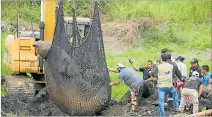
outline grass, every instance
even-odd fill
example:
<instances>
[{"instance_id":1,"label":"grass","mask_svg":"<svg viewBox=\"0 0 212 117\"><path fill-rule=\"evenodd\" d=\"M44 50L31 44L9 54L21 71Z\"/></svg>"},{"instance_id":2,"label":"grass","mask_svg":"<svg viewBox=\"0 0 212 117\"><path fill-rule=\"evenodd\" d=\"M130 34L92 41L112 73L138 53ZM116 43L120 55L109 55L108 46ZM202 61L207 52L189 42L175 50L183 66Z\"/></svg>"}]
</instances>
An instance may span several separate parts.
<instances>
[{"instance_id":1,"label":"grass","mask_svg":"<svg viewBox=\"0 0 212 117\"><path fill-rule=\"evenodd\" d=\"M2 65L1 72L3 74L8 74L12 73L11 69L6 66L5 67L4 60L4 54L5 44L5 40L7 36L7 34L3 33L2 32L1 39L1 61Z\"/></svg>"},{"instance_id":2,"label":"grass","mask_svg":"<svg viewBox=\"0 0 212 117\"><path fill-rule=\"evenodd\" d=\"M1 73L2 75L7 74L8 74L12 73L11 69L6 66L5 65L3 61L4 61L4 53L5 45L5 41L7 34L3 33L2 32L1 39L1 64L2 62L1 67ZM4 96L5 95L7 91L6 92L6 88L5 84L1 86L1 96Z\"/></svg>"},{"instance_id":3,"label":"grass","mask_svg":"<svg viewBox=\"0 0 212 117\"><path fill-rule=\"evenodd\" d=\"M109 5L106 6L106 8L107 12L105 12L108 17L112 20L122 20L135 18L144 17L149 17L153 18L157 20L164 21L179 22L190 21L193 23L207 23L211 21L210 12L211 6L211 2L209 1L164 1L166 0L158 1L151 0L149 1L137 1L121 0L123 1L112 0Z\"/></svg>"}]
</instances>

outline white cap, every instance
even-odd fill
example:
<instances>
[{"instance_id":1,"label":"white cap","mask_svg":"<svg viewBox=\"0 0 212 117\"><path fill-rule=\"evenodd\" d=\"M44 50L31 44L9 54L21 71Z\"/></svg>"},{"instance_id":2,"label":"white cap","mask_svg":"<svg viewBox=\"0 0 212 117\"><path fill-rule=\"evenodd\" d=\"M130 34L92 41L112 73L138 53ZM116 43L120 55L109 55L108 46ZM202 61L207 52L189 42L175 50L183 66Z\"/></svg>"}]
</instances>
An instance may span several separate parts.
<instances>
[{"instance_id":1,"label":"white cap","mask_svg":"<svg viewBox=\"0 0 212 117\"><path fill-rule=\"evenodd\" d=\"M117 68L121 68L125 67L122 63L118 63L117 66Z\"/></svg>"},{"instance_id":2,"label":"white cap","mask_svg":"<svg viewBox=\"0 0 212 117\"><path fill-rule=\"evenodd\" d=\"M192 77L194 77L198 78L199 77L199 73L196 71L195 70L192 74Z\"/></svg>"}]
</instances>

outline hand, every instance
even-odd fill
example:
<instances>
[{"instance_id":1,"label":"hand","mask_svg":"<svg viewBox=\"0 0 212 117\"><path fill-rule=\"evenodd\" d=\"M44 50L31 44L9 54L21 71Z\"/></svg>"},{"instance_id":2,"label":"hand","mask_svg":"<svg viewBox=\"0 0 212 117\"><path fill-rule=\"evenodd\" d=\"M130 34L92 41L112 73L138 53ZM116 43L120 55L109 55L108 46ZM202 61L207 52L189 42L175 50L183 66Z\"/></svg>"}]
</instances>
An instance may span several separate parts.
<instances>
[{"instance_id":1,"label":"hand","mask_svg":"<svg viewBox=\"0 0 212 117\"><path fill-rule=\"evenodd\" d=\"M133 64L133 62L131 58L129 59L128 59L130 64Z\"/></svg>"},{"instance_id":2,"label":"hand","mask_svg":"<svg viewBox=\"0 0 212 117\"><path fill-rule=\"evenodd\" d=\"M201 95L198 95L198 100L202 99L201 98Z\"/></svg>"},{"instance_id":3,"label":"hand","mask_svg":"<svg viewBox=\"0 0 212 117\"><path fill-rule=\"evenodd\" d=\"M108 85L112 86L114 84L112 82Z\"/></svg>"},{"instance_id":4,"label":"hand","mask_svg":"<svg viewBox=\"0 0 212 117\"><path fill-rule=\"evenodd\" d=\"M185 82L185 78L182 78L181 81L184 82Z\"/></svg>"},{"instance_id":5,"label":"hand","mask_svg":"<svg viewBox=\"0 0 212 117\"><path fill-rule=\"evenodd\" d=\"M108 71L112 71L111 70L108 66L107 69Z\"/></svg>"}]
</instances>

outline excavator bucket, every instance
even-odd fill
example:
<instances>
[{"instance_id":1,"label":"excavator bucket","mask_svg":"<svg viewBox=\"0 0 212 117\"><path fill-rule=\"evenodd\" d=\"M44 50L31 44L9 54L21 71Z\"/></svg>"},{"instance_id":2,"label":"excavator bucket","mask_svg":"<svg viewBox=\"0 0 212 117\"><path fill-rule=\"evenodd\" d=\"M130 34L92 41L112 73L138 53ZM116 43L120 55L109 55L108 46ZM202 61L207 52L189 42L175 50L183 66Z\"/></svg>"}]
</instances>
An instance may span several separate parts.
<instances>
[{"instance_id":1,"label":"excavator bucket","mask_svg":"<svg viewBox=\"0 0 212 117\"><path fill-rule=\"evenodd\" d=\"M59 8L57 12L56 26L55 29L54 36L51 48L47 56L44 64L47 86L49 89L50 95L53 100L58 107L64 112L68 114L77 116L81 115L85 116L88 115L92 115L104 109L108 105L111 98L111 88L109 85L110 81L105 57L101 25L99 17L98 3L95 2L93 15L91 23L90 30L88 34L84 40L79 41L79 37L78 32L76 25L76 20L73 20L74 24L73 40L71 44L70 44L68 39L66 38L64 24L63 1L61 0L59 3ZM75 15L72 16L76 19Z\"/></svg>"}]
</instances>

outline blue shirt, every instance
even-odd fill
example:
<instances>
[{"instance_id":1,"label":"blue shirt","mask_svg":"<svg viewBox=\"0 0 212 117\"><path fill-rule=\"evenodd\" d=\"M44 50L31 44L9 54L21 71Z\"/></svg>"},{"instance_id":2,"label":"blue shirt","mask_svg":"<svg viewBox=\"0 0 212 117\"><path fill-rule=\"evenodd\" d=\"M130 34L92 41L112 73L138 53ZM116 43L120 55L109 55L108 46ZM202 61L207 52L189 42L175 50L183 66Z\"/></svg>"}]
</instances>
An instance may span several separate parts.
<instances>
[{"instance_id":1,"label":"blue shirt","mask_svg":"<svg viewBox=\"0 0 212 117\"><path fill-rule=\"evenodd\" d=\"M209 72L210 73L206 74L203 80L203 83L206 87L209 83L211 73Z\"/></svg>"},{"instance_id":2,"label":"blue shirt","mask_svg":"<svg viewBox=\"0 0 212 117\"><path fill-rule=\"evenodd\" d=\"M131 87L133 83L140 82L144 81L143 80L136 71L131 68L127 67L126 67L122 69L121 70L119 74L119 79L123 80L128 87Z\"/></svg>"}]
</instances>

